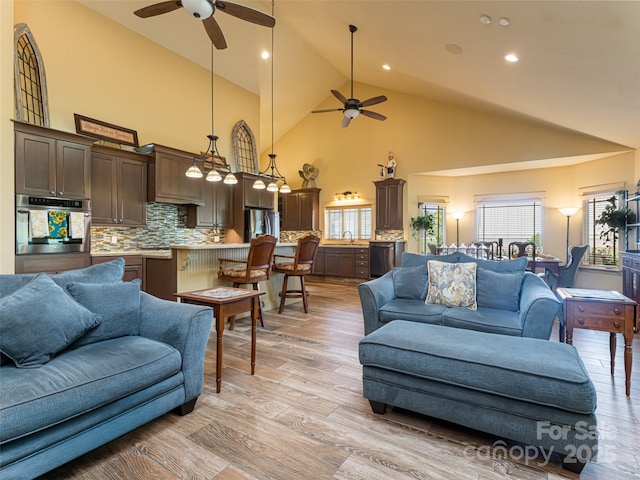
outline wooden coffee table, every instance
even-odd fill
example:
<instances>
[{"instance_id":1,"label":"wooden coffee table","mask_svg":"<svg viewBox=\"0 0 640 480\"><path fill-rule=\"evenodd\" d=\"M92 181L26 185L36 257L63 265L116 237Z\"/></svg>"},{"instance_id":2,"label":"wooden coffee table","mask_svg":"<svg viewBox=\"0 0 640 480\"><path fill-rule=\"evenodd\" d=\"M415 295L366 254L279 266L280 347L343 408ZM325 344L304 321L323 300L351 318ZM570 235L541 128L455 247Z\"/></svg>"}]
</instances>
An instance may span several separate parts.
<instances>
[{"instance_id":1,"label":"wooden coffee table","mask_svg":"<svg viewBox=\"0 0 640 480\"><path fill-rule=\"evenodd\" d=\"M257 320L259 312L259 297L266 292L230 287L215 287L194 291L173 294L183 303L208 306L213 308L216 325L217 346L216 351L216 392L220 393L221 387L223 352L223 335L225 318L246 312L251 312L251 375L255 375L256 339Z\"/></svg>"},{"instance_id":2,"label":"wooden coffee table","mask_svg":"<svg viewBox=\"0 0 640 480\"><path fill-rule=\"evenodd\" d=\"M630 382L632 363L632 346L637 310L637 302L615 291L587 289L559 288L555 292L564 303L564 319L566 327L566 344L572 344L574 328L582 328L601 331L610 332L610 361L611 375L614 375L616 341L616 333L622 333L624 337L624 358L626 395L630 396Z\"/></svg>"}]
</instances>

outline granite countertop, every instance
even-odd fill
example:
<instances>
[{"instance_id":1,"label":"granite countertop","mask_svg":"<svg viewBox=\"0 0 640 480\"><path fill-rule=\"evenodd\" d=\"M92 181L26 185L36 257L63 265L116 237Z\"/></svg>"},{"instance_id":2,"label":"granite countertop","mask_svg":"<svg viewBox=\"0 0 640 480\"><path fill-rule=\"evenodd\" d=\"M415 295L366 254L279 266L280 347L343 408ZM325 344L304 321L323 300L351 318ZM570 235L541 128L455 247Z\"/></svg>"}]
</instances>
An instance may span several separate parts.
<instances>
[{"instance_id":1,"label":"granite countertop","mask_svg":"<svg viewBox=\"0 0 640 480\"><path fill-rule=\"evenodd\" d=\"M220 243L216 244L191 244L193 245L186 244L182 244L170 245L170 249L183 250L201 250L222 249L245 248L249 248L250 244L248 243ZM281 247L294 247L298 244L294 242L291 243L279 242L276 244L276 248Z\"/></svg>"},{"instance_id":2,"label":"granite countertop","mask_svg":"<svg viewBox=\"0 0 640 480\"><path fill-rule=\"evenodd\" d=\"M163 258L170 259L172 256L171 250L167 249L154 249L152 250L142 249L140 250L119 250L101 251L91 252L91 256L95 257L114 256L134 256L134 255L153 258Z\"/></svg>"},{"instance_id":3,"label":"granite countertop","mask_svg":"<svg viewBox=\"0 0 640 480\"><path fill-rule=\"evenodd\" d=\"M334 243L328 244L322 243L319 245L320 247L331 248L368 248L368 242L366 243L356 243L352 244L348 243L344 243L340 244L341 243L333 244Z\"/></svg>"}]
</instances>

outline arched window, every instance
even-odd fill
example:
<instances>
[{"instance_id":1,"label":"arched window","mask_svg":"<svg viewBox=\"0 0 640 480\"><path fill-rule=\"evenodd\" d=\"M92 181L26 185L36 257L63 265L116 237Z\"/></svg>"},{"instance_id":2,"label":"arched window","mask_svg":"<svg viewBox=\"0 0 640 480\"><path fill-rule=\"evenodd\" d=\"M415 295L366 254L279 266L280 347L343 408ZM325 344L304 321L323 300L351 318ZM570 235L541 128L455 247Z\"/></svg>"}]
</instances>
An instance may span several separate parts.
<instances>
[{"instance_id":1,"label":"arched window","mask_svg":"<svg viewBox=\"0 0 640 480\"><path fill-rule=\"evenodd\" d=\"M249 127L244 120L240 120L234 127L232 135L233 136L234 158L237 172L246 172L255 174L259 173L257 158L257 153L254 135Z\"/></svg>"},{"instance_id":2,"label":"arched window","mask_svg":"<svg viewBox=\"0 0 640 480\"><path fill-rule=\"evenodd\" d=\"M15 86L14 90L15 98L16 120L40 126L49 127L50 122L48 108L48 102L44 64L39 50L32 34L26 24L21 23L14 26L15 59L14 64Z\"/></svg>"}]
</instances>

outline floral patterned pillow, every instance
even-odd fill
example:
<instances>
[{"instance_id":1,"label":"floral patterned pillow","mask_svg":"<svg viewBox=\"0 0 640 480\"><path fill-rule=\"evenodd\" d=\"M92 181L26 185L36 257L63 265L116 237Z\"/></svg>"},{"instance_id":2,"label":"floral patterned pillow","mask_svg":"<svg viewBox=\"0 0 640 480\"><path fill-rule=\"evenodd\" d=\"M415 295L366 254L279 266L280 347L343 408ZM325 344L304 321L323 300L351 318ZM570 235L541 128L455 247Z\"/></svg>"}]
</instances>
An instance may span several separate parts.
<instances>
[{"instance_id":1,"label":"floral patterned pillow","mask_svg":"<svg viewBox=\"0 0 640 480\"><path fill-rule=\"evenodd\" d=\"M435 304L444 305L450 307L462 307L472 310L477 310L476 291L476 278L477 264L472 262L468 263L453 263L428 260L428 290L425 304Z\"/></svg>"}]
</instances>

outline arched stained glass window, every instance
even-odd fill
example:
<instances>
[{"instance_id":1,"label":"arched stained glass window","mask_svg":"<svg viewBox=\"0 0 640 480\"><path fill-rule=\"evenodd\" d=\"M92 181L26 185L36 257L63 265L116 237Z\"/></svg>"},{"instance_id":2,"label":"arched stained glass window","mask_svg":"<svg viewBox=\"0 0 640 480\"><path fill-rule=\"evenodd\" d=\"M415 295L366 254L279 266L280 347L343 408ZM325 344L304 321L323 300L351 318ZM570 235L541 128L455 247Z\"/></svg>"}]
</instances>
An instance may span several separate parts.
<instances>
[{"instance_id":1,"label":"arched stained glass window","mask_svg":"<svg viewBox=\"0 0 640 480\"><path fill-rule=\"evenodd\" d=\"M234 126L233 133L234 158L236 166L236 171L257 174L259 173L257 158L257 153L254 135L249 127L243 119Z\"/></svg>"},{"instance_id":2,"label":"arched stained glass window","mask_svg":"<svg viewBox=\"0 0 640 480\"><path fill-rule=\"evenodd\" d=\"M45 127L49 127L48 101L43 61L34 38L26 24L21 23L14 26L15 58L14 66L15 82L14 92L15 96L16 119L28 123Z\"/></svg>"}]
</instances>

